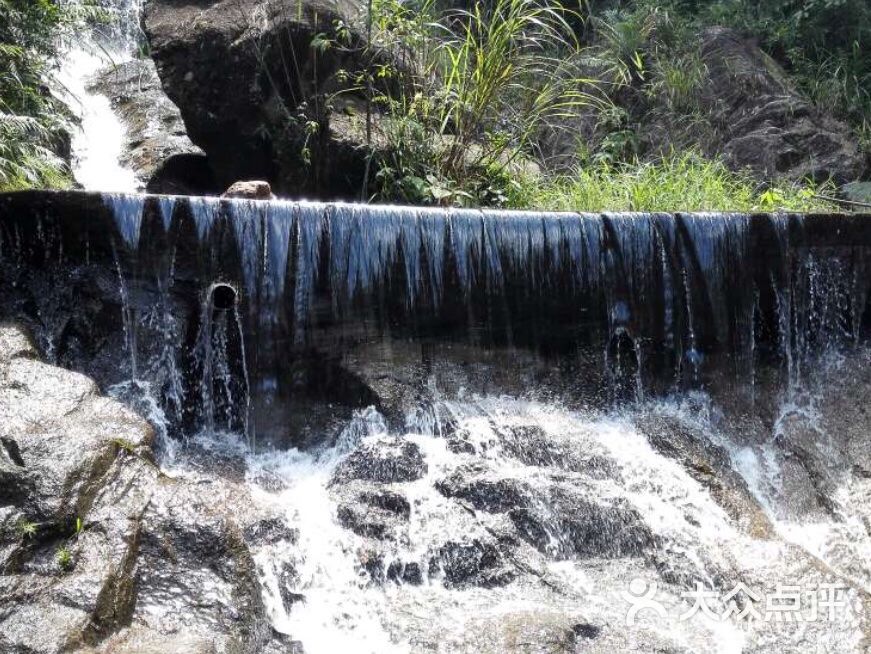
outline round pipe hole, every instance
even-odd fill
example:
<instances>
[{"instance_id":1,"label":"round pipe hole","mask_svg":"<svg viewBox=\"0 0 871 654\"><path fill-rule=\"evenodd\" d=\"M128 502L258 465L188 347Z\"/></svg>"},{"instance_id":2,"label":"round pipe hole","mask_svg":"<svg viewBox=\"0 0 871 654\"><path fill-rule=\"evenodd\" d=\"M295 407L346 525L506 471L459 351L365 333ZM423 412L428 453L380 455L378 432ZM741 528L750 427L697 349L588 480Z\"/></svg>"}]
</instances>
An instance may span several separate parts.
<instances>
[{"instance_id":1,"label":"round pipe hole","mask_svg":"<svg viewBox=\"0 0 871 654\"><path fill-rule=\"evenodd\" d=\"M231 309L235 306L237 299L237 293L235 288L228 284L215 284L212 288L212 303L214 308L220 310L227 310Z\"/></svg>"}]
</instances>

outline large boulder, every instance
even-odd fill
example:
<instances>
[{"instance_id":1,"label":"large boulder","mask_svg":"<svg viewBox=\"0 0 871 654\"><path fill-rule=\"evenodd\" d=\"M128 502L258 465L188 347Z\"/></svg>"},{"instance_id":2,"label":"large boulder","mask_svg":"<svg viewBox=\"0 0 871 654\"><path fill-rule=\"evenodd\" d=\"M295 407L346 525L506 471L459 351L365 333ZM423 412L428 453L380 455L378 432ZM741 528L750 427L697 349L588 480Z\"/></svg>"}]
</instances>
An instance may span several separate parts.
<instances>
[{"instance_id":1,"label":"large boulder","mask_svg":"<svg viewBox=\"0 0 871 654\"><path fill-rule=\"evenodd\" d=\"M0 651L53 652L69 650L96 641L128 620L133 607L134 570L142 516L148 505L156 475L147 455L153 432L147 423L117 402L100 396L94 383L86 377L41 363L26 334L11 326L0 326L0 441L6 454L0 468L6 475L0 513Z\"/></svg>"},{"instance_id":2,"label":"large boulder","mask_svg":"<svg viewBox=\"0 0 871 654\"><path fill-rule=\"evenodd\" d=\"M148 652L289 652L295 646L271 632L251 551L259 545L293 537L292 532L267 528L277 521L254 506L244 485L221 479L169 478L158 470L150 448L154 432L147 422L117 401L101 395L91 379L41 362L28 336L15 325L0 325L0 652L43 654L78 651L129 654Z\"/></svg>"},{"instance_id":3,"label":"large boulder","mask_svg":"<svg viewBox=\"0 0 871 654\"><path fill-rule=\"evenodd\" d=\"M126 134L121 163L134 172L139 189L154 193L213 194L220 190L215 184L206 156L188 137L179 110L164 93L152 59L144 58L124 62L100 71L90 89L107 97L124 125ZM172 162L177 159L184 162L184 166L177 166Z\"/></svg>"},{"instance_id":4,"label":"large boulder","mask_svg":"<svg viewBox=\"0 0 871 654\"><path fill-rule=\"evenodd\" d=\"M708 77L704 92L704 102L716 132L722 135L715 147L723 153L728 163L737 168L749 168L765 178L781 177L798 181L809 178L822 182L831 178L840 183L858 179L866 169L866 160L858 145L858 140L846 124L817 109L791 85L784 70L754 42L729 29L714 26L701 34L701 50Z\"/></svg>"},{"instance_id":5,"label":"large boulder","mask_svg":"<svg viewBox=\"0 0 871 654\"><path fill-rule=\"evenodd\" d=\"M359 197L365 169L365 109L361 109L360 98L346 92L349 84L338 71L361 71L363 55L360 21L361 5L355 0L299 0L293 3L276 0L217 0L184 4L172 0L148 0L143 20L155 63L167 94L179 107L192 140L206 151L223 188L240 179L265 179L279 195L304 194L326 198ZM347 40L322 49L312 44L316 37L336 38L337 25L348 26Z\"/></svg>"}]
</instances>

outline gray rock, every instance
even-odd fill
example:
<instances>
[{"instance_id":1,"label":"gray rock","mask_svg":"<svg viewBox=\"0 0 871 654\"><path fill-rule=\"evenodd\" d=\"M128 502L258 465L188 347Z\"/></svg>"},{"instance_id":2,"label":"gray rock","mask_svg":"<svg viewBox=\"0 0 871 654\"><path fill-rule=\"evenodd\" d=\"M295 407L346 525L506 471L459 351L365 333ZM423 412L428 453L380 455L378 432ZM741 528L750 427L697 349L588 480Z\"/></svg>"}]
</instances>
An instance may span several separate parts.
<instances>
[{"instance_id":1,"label":"gray rock","mask_svg":"<svg viewBox=\"0 0 871 654\"><path fill-rule=\"evenodd\" d=\"M274 198L270 184L264 181L239 181L231 185L222 195L222 197L229 198L240 198L266 200Z\"/></svg>"},{"instance_id":2,"label":"gray rock","mask_svg":"<svg viewBox=\"0 0 871 654\"><path fill-rule=\"evenodd\" d=\"M500 549L496 544L475 539L469 543L450 541L446 542L430 560L430 576L438 571L442 571L444 586L451 588L463 588L473 586L492 588L509 584L516 576L516 572L508 566Z\"/></svg>"},{"instance_id":3,"label":"gray rock","mask_svg":"<svg viewBox=\"0 0 871 654\"><path fill-rule=\"evenodd\" d=\"M785 71L753 42L726 28L715 27L707 30L701 35L702 58L709 74L703 93L703 102L717 131L722 134L720 142L712 145L722 151L730 165L736 168L749 168L766 179L781 177L797 181L809 178L824 182L830 178L842 183L858 179L866 169L866 161L858 146L858 140L847 125L816 109L790 85Z\"/></svg>"},{"instance_id":4,"label":"gray rock","mask_svg":"<svg viewBox=\"0 0 871 654\"><path fill-rule=\"evenodd\" d=\"M361 536L382 540L394 533L399 525L407 522L410 512L410 506L408 501L402 494L384 489L376 489L345 493L345 498L338 504L337 517L340 524Z\"/></svg>"},{"instance_id":5,"label":"gray rock","mask_svg":"<svg viewBox=\"0 0 871 654\"><path fill-rule=\"evenodd\" d=\"M656 548L658 540L640 514L623 500L617 499L610 503L594 500L569 484L562 486L554 486L542 497L529 506L519 506L510 510L508 515L521 538L528 542L540 551L556 559L601 557L614 558L640 556Z\"/></svg>"},{"instance_id":6,"label":"gray rock","mask_svg":"<svg viewBox=\"0 0 871 654\"><path fill-rule=\"evenodd\" d=\"M296 535L277 518L254 509L246 486L227 481L165 478L153 464L150 447L154 432L145 421L118 402L101 396L90 378L39 362L27 335L15 325L1 325L0 340L0 538L0 651L45 654L73 651L125 653L160 652L288 652L293 645L274 635L268 626L250 546L294 539Z\"/></svg>"},{"instance_id":7,"label":"gray rock","mask_svg":"<svg viewBox=\"0 0 871 654\"><path fill-rule=\"evenodd\" d=\"M280 196L305 193L310 196L358 198L362 187L366 157L364 115L358 98L336 72L362 70L361 5L354 0L305 0L299 3L253 0L224 0L208 3L180 3L169 0L149 0L145 7L144 26L164 89L179 107L192 140L205 150L220 182L225 188L238 179L266 179ZM337 20L350 27L350 47L335 47L322 51L310 46L316 34L334 35ZM308 123L320 124L320 131L313 135L305 130Z\"/></svg>"},{"instance_id":8,"label":"gray rock","mask_svg":"<svg viewBox=\"0 0 871 654\"><path fill-rule=\"evenodd\" d=\"M122 120L126 131L125 145L121 163L134 171L139 189L157 193L170 193L198 195L215 193L217 189L210 175L203 151L192 143L188 136L178 109L166 95L162 87L152 59L144 58L125 62L100 72L91 86L91 91L97 91L109 98L115 112ZM192 170L179 170L173 175L174 166L167 167L167 161L180 156Z\"/></svg>"},{"instance_id":9,"label":"gray rock","mask_svg":"<svg viewBox=\"0 0 871 654\"><path fill-rule=\"evenodd\" d=\"M446 479L436 483L436 489L447 497L459 498L468 501L475 509L490 512L506 512L515 508L528 505L531 491L520 481L508 479L500 479L494 480L477 477L469 478L470 470L459 470Z\"/></svg>"},{"instance_id":10,"label":"gray rock","mask_svg":"<svg viewBox=\"0 0 871 654\"><path fill-rule=\"evenodd\" d=\"M673 418L652 412L638 417L636 423L656 451L662 455L675 460L697 481L707 488L712 496L745 532L757 538L773 538L774 528L764 510L753 496L744 480L734 469L728 453L715 445L703 434L693 432L692 427Z\"/></svg>"},{"instance_id":11,"label":"gray rock","mask_svg":"<svg viewBox=\"0 0 871 654\"><path fill-rule=\"evenodd\" d=\"M0 514L8 516L2 538L3 568L0 580L0 632L4 633L6 651L55 652L98 641L128 620L134 603L134 570L141 516L148 504L157 473L147 457L153 430L141 419L119 403L99 396L93 382L81 375L52 367L37 361L26 334L13 325L0 326L0 434L6 454L2 469L8 482L20 484L15 491L5 493Z\"/></svg>"},{"instance_id":12,"label":"gray rock","mask_svg":"<svg viewBox=\"0 0 871 654\"><path fill-rule=\"evenodd\" d=\"M363 445L347 456L335 470L332 483L342 483L352 480L364 480L383 483L408 482L421 478L427 472L427 466L419 447L413 443L400 438L394 438L389 441Z\"/></svg>"}]
</instances>

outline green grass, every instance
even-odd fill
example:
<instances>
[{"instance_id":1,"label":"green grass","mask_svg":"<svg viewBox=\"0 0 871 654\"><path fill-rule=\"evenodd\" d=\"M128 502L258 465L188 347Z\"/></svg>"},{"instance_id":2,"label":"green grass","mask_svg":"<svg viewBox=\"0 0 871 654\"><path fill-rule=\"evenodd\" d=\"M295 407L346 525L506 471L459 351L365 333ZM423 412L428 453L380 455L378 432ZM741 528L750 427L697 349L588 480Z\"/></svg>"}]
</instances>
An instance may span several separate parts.
<instances>
[{"instance_id":1,"label":"green grass","mask_svg":"<svg viewBox=\"0 0 871 654\"><path fill-rule=\"evenodd\" d=\"M827 212L837 210L833 205L815 196L822 189L812 184L762 188L747 175L731 172L722 162L703 159L693 154L680 154L656 163L613 164L603 163L578 169L574 174L553 178L527 178L519 181L510 192L508 202L509 207L559 211L639 211L643 212L666 211L710 211L771 212L778 211Z\"/></svg>"},{"instance_id":2,"label":"green grass","mask_svg":"<svg viewBox=\"0 0 871 654\"><path fill-rule=\"evenodd\" d=\"M56 561L61 570L68 571L74 567L74 561L72 553L67 547L63 546L56 551Z\"/></svg>"},{"instance_id":3,"label":"green grass","mask_svg":"<svg viewBox=\"0 0 871 654\"><path fill-rule=\"evenodd\" d=\"M20 539L24 540L32 538L36 535L39 526L35 523L22 518L16 525L16 530Z\"/></svg>"}]
</instances>

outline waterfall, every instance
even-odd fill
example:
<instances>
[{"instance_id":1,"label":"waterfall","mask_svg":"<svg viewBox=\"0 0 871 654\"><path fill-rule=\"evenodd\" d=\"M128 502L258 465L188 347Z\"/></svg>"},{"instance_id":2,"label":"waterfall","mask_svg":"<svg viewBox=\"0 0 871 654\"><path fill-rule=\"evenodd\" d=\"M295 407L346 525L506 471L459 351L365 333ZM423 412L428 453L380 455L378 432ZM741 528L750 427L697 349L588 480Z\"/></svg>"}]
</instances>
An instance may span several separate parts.
<instances>
[{"instance_id":1,"label":"waterfall","mask_svg":"<svg viewBox=\"0 0 871 654\"><path fill-rule=\"evenodd\" d=\"M109 24L95 26L73 36L69 42L61 44L61 65L57 76L60 87L59 94L80 121L80 125L72 133L73 173L76 181L88 190L131 192L137 189L133 171L123 166L120 161L124 149L125 128L111 106L110 100L92 88L95 76L100 71L127 61L136 55L141 39L139 21L143 0L111 0L100 5L107 14ZM79 0L67 0L68 4L77 5Z\"/></svg>"},{"instance_id":2,"label":"waterfall","mask_svg":"<svg viewBox=\"0 0 871 654\"><path fill-rule=\"evenodd\" d=\"M269 442L285 439L275 421L296 399L287 367L317 351L340 357L364 346L433 338L462 347L532 352L543 371L560 361L563 390L571 388L576 400L597 404L623 398L642 400L673 391L700 388L750 398L758 365L781 367L791 393L798 392L803 370L813 367L821 354L852 347L863 334L867 299L862 219L794 216L552 214L326 204L107 194L100 201L106 213L90 220L88 251L109 247L116 252L131 362L142 327L126 298L151 279L161 278L166 288L195 283L205 298L216 283L237 288L239 317L231 326L247 355L243 379L235 383L250 390L250 428ZM809 234L818 232L838 220L837 241L813 252L805 246ZM170 254L181 250L190 254L172 267L174 279L166 278ZM188 344L202 354L213 341L200 333L199 345ZM591 381L580 385L570 376L582 368ZM205 309L194 322L204 329L212 315ZM189 396L212 393L211 388L181 393ZM79 256L68 244L67 257Z\"/></svg>"},{"instance_id":3,"label":"waterfall","mask_svg":"<svg viewBox=\"0 0 871 654\"><path fill-rule=\"evenodd\" d=\"M256 566L269 627L310 652L521 652L552 643L554 651L826 651L862 654L866 641L871 574L869 420L864 409L871 391L870 222L862 215L598 214L487 211L300 202L73 193L0 196L0 308L32 324L59 363L87 372L158 427L159 465L171 476L204 481L226 475L281 525L239 530ZM839 588L837 615L745 620L729 592L741 584L761 596ZM663 612L644 611L627 623L632 603L654 595ZM709 612L687 617L695 592L710 600Z\"/></svg>"}]
</instances>

